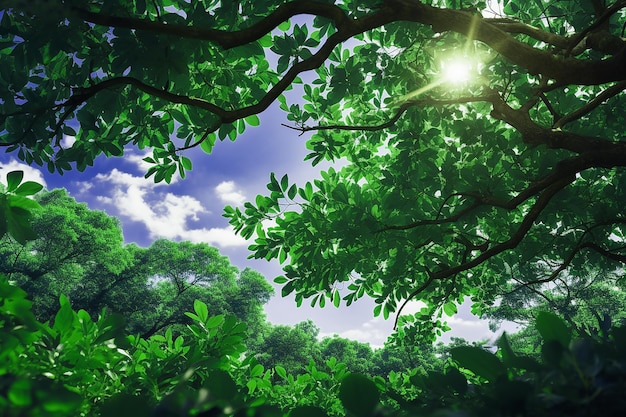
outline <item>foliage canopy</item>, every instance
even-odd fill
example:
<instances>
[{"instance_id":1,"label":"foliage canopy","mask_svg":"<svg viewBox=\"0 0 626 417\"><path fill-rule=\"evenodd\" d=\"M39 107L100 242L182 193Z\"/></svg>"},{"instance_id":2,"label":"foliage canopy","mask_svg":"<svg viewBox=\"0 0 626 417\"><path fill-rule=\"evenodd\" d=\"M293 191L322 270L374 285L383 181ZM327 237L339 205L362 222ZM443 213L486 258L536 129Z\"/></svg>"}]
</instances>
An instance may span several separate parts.
<instances>
[{"instance_id":1,"label":"foliage canopy","mask_svg":"<svg viewBox=\"0 0 626 417\"><path fill-rule=\"evenodd\" d=\"M322 172L320 180L299 186L271 175L268 194L241 208L226 208L226 216L244 237L256 236L252 256L284 261L283 294L295 293L298 304L310 297L312 304L351 302L367 294L377 300L376 315L396 313L407 299L422 299L428 306L414 318L424 322L443 313L453 314L464 297L471 296L478 314L506 291L553 282L562 273L581 277L587 263L609 271L626 262L623 207L626 147L623 141L626 44L623 35L625 1L516 1L480 2L393 0L327 2L323 1L95 1L65 0L5 3L0 26L2 62L0 69L0 145L26 162L47 166L50 171L84 170L98 155L121 156L127 146L153 150L147 175L168 182L177 170L182 175L193 166L185 150L198 147L209 153L217 139L234 139L249 126L259 125L258 115L276 101L286 111L296 133L314 132L306 141L312 163L342 159L343 167ZM475 59L472 79L451 87L440 76L441 62L453 54ZM543 276L518 276L504 273L513 266L539 264L549 267ZM295 86L299 102L291 104L285 92ZM347 291L339 292L336 283L347 283ZM267 226L266 219L275 219L275 226ZM284 209L295 202L298 210Z\"/></svg>"}]
</instances>

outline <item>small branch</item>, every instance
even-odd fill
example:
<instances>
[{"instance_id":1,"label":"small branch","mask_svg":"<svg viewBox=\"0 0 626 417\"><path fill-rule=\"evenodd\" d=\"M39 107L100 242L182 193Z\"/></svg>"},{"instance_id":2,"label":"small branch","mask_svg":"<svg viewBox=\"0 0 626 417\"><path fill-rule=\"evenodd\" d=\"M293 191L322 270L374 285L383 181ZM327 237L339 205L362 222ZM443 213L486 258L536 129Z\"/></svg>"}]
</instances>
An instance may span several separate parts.
<instances>
[{"instance_id":1,"label":"small branch","mask_svg":"<svg viewBox=\"0 0 626 417\"><path fill-rule=\"evenodd\" d=\"M474 197L474 202L470 206L449 217L441 219L425 219L402 225L389 225L375 231L372 233L379 233L391 230L396 230L400 231L430 225L439 225L455 222L478 207L485 206L499 207L509 211L514 209L527 200L540 193L544 193L556 184L569 179L574 178L576 174L591 167L598 166L598 162L604 156L604 152L598 152L598 158L596 159L593 154L587 154L572 158L567 159L560 161L552 172L548 175L540 179L535 181L514 197L508 200L502 200L472 192L455 193L453 195ZM618 159L619 166L626 165L626 160Z\"/></svg>"},{"instance_id":2,"label":"small branch","mask_svg":"<svg viewBox=\"0 0 626 417\"><path fill-rule=\"evenodd\" d=\"M160 98L173 103L188 105L209 111L221 118L227 118L230 113L222 108L202 99L171 93L171 92L153 87L134 77L123 76L119 77L110 78L86 88L78 89L79 93L71 96L67 101L63 103L63 106L69 106L80 105L101 91L112 87L129 85L133 86L149 95Z\"/></svg>"},{"instance_id":3,"label":"small branch","mask_svg":"<svg viewBox=\"0 0 626 417\"><path fill-rule=\"evenodd\" d=\"M553 117L553 120L558 120L556 119L560 116L556 110L552 105L552 104L547 98L543 92L539 92L539 96L541 100L544 104L550 113Z\"/></svg>"},{"instance_id":4,"label":"small branch","mask_svg":"<svg viewBox=\"0 0 626 417\"><path fill-rule=\"evenodd\" d=\"M445 270L433 273L434 279L443 279L475 267L498 254L507 250L515 248L527 234L532 225L554 196L561 190L570 184L575 180L575 176L571 175L556 182L546 189L539 197L533 206L524 218L516 232L509 239L491 247L476 257L455 267L452 267Z\"/></svg>"},{"instance_id":5,"label":"small branch","mask_svg":"<svg viewBox=\"0 0 626 417\"><path fill-rule=\"evenodd\" d=\"M542 30L530 25L511 19L492 19L486 18L485 22L493 24L501 30L508 33L515 34L523 34L535 39L554 46L561 49L567 48L570 43L566 37L560 36L553 33Z\"/></svg>"},{"instance_id":6,"label":"small branch","mask_svg":"<svg viewBox=\"0 0 626 417\"><path fill-rule=\"evenodd\" d=\"M567 57L578 44L583 41L586 36L603 25L612 15L618 12L622 8L626 7L626 0L619 0L605 10L603 14L596 19L591 25L581 32L571 38L569 47L566 50L564 55Z\"/></svg>"},{"instance_id":7,"label":"small branch","mask_svg":"<svg viewBox=\"0 0 626 417\"><path fill-rule=\"evenodd\" d=\"M399 318L403 310L409 301L410 301L418 295L428 287L434 280L434 276L431 274L429 274L429 278L419 287L407 296L407 297L403 302L397 312L396 315L393 329L395 330L397 327Z\"/></svg>"},{"instance_id":8,"label":"small branch","mask_svg":"<svg viewBox=\"0 0 626 417\"><path fill-rule=\"evenodd\" d=\"M536 280L520 283L520 286L506 293L507 294L511 294L524 287L531 289L532 285L547 283L557 279L559 274L569 266L575 257L581 250L586 248L594 250L607 258L623 263L626 263L626 255L622 255L616 254L602 248L595 243L587 241L588 242L583 242L583 241L587 235L597 228L609 225L618 224L626 224L626 219L617 218L612 220L598 223L588 228L580 237L568 256L548 277Z\"/></svg>"},{"instance_id":9,"label":"small branch","mask_svg":"<svg viewBox=\"0 0 626 417\"><path fill-rule=\"evenodd\" d=\"M439 106L452 105L473 102L492 102L493 96L489 96L471 96L452 99L439 99L427 98L419 100L413 100L403 103L392 117L387 121L377 125L341 125L337 124L331 125L305 126L300 127L290 126L283 123L282 126L304 133L309 131L330 130L365 131L379 131L393 126L408 109L412 107Z\"/></svg>"},{"instance_id":10,"label":"small branch","mask_svg":"<svg viewBox=\"0 0 626 417\"><path fill-rule=\"evenodd\" d=\"M562 118L555 122L553 128L557 129L562 127L566 124L576 120L595 109L605 101L614 96L622 92L626 87L626 81L621 81L606 89L599 94L586 104L578 109L562 117Z\"/></svg>"},{"instance_id":11,"label":"small branch","mask_svg":"<svg viewBox=\"0 0 626 417\"><path fill-rule=\"evenodd\" d=\"M597 244L592 242L587 242L580 246L583 248L587 248L593 250L603 256L614 261L626 264L626 255L622 255L614 253L601 247Z\"/></svg>"},{"instance_id":12,"label":"small branch","mask_svg":"<svg viewBox=\"0 0 626 417\"><path fill-rule=\"evenodd\" d=\"M219 128L219 124L216 126L211 126L205 130L205 131L202 137L197 141L189 145L181 147L176 149L177 153L179 151L183 151L194 148L200 145L207 139L210 134Z\"/></svg>"}]
</instances>

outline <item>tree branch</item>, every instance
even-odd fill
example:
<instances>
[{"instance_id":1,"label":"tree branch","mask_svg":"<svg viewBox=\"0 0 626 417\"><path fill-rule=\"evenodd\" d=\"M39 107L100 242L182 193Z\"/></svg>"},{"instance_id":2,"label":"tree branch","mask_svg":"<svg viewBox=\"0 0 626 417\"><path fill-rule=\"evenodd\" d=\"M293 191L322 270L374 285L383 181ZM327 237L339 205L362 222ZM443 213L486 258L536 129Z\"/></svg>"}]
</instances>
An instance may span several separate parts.
<instances>
[{"instance_id":1,"label":"tree branch","mask_svg":"<svg viewBox=\"0 0 626 417\"><path fill-rule=\"evenodd\" d=\"M553 128L557 129L562 127L566 124L576 120L592 111L605 101L614 96L622 92L626 87L626 81L621 81L604 90L585 105L574 111L564 116L553 124Z\"/></svg>"},{"instance_id":2,"label":"tree branch","mask_svg":"<svg viewBox=\"0 0 626 417\"><path fill-rule=\"evenodd\" d=\"M453 105L457 104L473 102L491 102L494 98L490 96L470 96L466 97L461 97L453 99L438 99L428 98L417 100L413 100L405 102L401 105L393 116L387 121L377 125L341 125L337 124L329 125L305 126L300 127L290 126L283 123L282 126L305 133L309 131L330 130L365 131L377 131L392 127L409 108L416 107Z\"/></svg>"},{"instance_id":3,"label":"tree branch","mask_svg":"<svg viewBox=\"0 0 626 417\"><path fill-rule=\"evenodd\" d=\"M614 14L618 12L622 8L626 7L626 0L618 0L611 6L606 9L603 14L598 17L591 25L571 38L570 45L565 52L565 56L567 56L571 53L572 49L587 37L587 35L604 25L605 22Z\"/></svg>"},{"instance_id":4,"label":"tree branch","mask_svg":"<svg viewBox=\"0 0 626 417\"><path fill-rule=\"evenodd\" d=\"M568 58L555 55L549 51L537 49L517 40L495 24L466 12L457 10L436 8L413 0L387 0L387 4L391 5L399 14L399 19L430 25L435 32L443 32L450 31L469 36L486 44L514 64L526 69L533 75L542 74L563 84L595 85L626 79L626 52L618 54L608 59L597 61Z\"/></svg>"},{"instance_id":5,"label":"tree branch","mask_svg":"<svg viewBox=\"0 0 626 417\"><path fill-rule=\"evenodd\" d=\"M408 301L414 298L427 288L434 280L441 280L478 266L484 262L500 253L514 248L521 242L541 213L556 194L575 180L575 176L571 176L564 178L548 187L539 197L531 209L526 215L515 233L509 239L491 247L472 259L459 265L434 272L429 273L429 279L409 295L402 305L403 308Z\"/></svg>"},{"instance_id":6,"label":"tree branch","mask_svg":"<svg viewBox=\"0 0 626 417\"><path fill-rule=\"evenodd\" d=\"M595 243L589 241L583 242L586 236L594 229L608 225L619 224L626 224L626 219L619 218L608 221L595 224L587 229L580 237L577 243L565 259L548 277L522 283L520 286L506 293L506 294L510 294L524 287L531 288L531 286L550 282L556 279L560 273L566 269L571 263L575 257L581 250L586 248L594 250L607 258L623 263L626 263L626 255L619 255L604 249Z\"/></svg>"},{"instance_id":7,"label":"tree branch","mask_svg":"<svg viewBox=\"0 0 626 417\"><path fill-rule=\"evenodd\" d=\"M534 39L547 43L561 49L567 48L570 44L569 39L563 36L557 35L553 33L542 30L530 25L511 19L492 19L488 18L482 20L493 25L505 32L513 34L523 34L529 36Z\"/></svg>"},{"instance_id":8,"label":"tree branch","mask_svg":"<svg viewBox=\"0 0 626 417\"><path fill-rule=\"evenodd\" d=\"M235 31L199 28L200 27L170 24L139 18L132 18L101 14L77 7L73 7L72 11L79 17L87 22L104 26L142 30L191 39L210 41L219 45L224 49L229 49L255 41L269 33L284 21L298 15L304 14L325 17L332 20L337 28L346 28L354 23L339 6L313 1L303 0L296 2L291 2L283 4L266 17L247 28Z\"/></svg>"},{"instance_id":9,"label":"tree branch","mask_svg":"<svg viewBox=\"0 0 626 417\"><path fill-rule=\"evenodd\" d=\"M258 40L288 18L301 14L307 14L326 17L334 21L338 32L349 36L342 39L346 40L353 36L398 20L415 22L431 26L437 32L453 31L482 41L513 63L527 69L532 74L542 74L563 84L573 84L592 85L624 80L626 76L626 53L618 54L611 58L599 61L583 60L555 56L552 52L537 49L517 40L493 23L465 11L437 8L412 0L384 0L382 8L370 15L357 19L351 19L337 6L305 0L283 4L265 18L248 28L237 31L229 31L165 24L148 20L103 15L79 8L72 9L79 17L89 22L102 25L152 31L189 38L207 40L218 43L224 50ZM624 0L621 0L606 12L623 7ZM579 41L571 41L575 46Z\"/></svg>"},{"instance_id":10,"label":"tree branch","mask_svg":"<svg viewBox=\"0 0 626 417\"><path fill-rule=\"evenodd\" d=\"M626 255L617 254L603 248L597 244L593 242L586 242L581 245L581 249L584 248L590 249L609 259L625 264L626 264Z\"/></svg>"},{"instance_id":11,"label":"tree branch","mask_svg":"<svg viewBox=\"0 0 626 417\"><path fill-rule=\"evenodd\" d=\"M468 192L456 193L460 196L468 196L474 198L474 202L468 207L459 211L455 215L441 219L425 219L402 225L389 225L375 231L372 233L379 233L391 230L408 230L414 228L431 225L439 225L455 222L475 209L482 206L498 207L509 211L514 209L524 202L540 193L545 193L557 184L575 177L576 174L593 167L597 167L607 163L607 158L615 156L614 165L604 167L611 168L618 166L626 166L626 157L609 152L598 151L563 160L559 162L553 171L548 175L531 183L528 187L509 200L500 200L474 192Z\"/></svg>"}]
</instances>

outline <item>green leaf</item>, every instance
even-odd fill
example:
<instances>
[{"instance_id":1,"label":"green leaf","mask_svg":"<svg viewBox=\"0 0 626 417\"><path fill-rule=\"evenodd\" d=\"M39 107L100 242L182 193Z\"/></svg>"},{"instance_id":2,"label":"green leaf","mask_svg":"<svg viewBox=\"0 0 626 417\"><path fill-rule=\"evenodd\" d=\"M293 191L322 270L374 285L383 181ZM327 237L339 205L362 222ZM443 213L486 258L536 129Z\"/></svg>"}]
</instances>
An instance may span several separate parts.
<instances>
[{"instance_id":1,"label":"green leaf","mask_svg":"<svg viewBox=\"0 0 626 417\"><path fill-rule=\"evenodd\" d=\"M281 179L280 183L282 192L286 192L288 189L289 182L288 181L288 176L286 173Z\"/></svg>"},{"instance_id":2,"label":"green leaf","mask_svg":"<svg viewBox=\"0 0 626 417\"><path fill-rule=\"evenodd\" d=\"M457 311L457 306L455 302L449 302L444 304L443 309L445 314L450 317L456 314L458 310Z\"/></svg>"},{"instance_id":3,"label":"green leaf","mask_svg":"<svg viewBox=\"0 0 626 417\"><path fill-rule=\"evenodd\" d=\"M285 297L295 290L294 283L294 281L290 281L286 283L281 290L282 297Z\"/></svg>"},{"instance_id":4,"label":"green leaf","mask_svg":"<svg viewBox=\"0 0 626 417\"><path fill-rule=\"evenodd\" d=\"M24 172L20 170L16 171L12 171L7 174L7 192L14 192L22 181L24 174Z\"/></svg>"},{"instance_id":5,"label":"green leaf","mask_svg":"<svg viewBox=\"0 0 626 417\"><path fill-rule=\"evenodd\" d=\"M283 284L287 282L288 281L286 277L282 276L277 276L273 281L278 284Z\"/></svg>"},{"instance_id":6,"label":"green leaf","mask_svg":"<svg viewBox=\"0 0 626 417\"><path fill-rule=\"evenodd\" d=\"M260 364L256 364L252 369L250 372L249 376L252 378L255 377L257 377L263 374L264 369L262 365Z\"/></svg>"},{"instance_id":7,"label":"green leaf","mask_svg":"<svg viewBox=\"0 0 626 417\"><path fill-rule=\"evenodd\" d=\"M274 369L277 374L283 379L287 379L287 376L285 368L279 365L276 365Z\"/></svg>"},{"instance_id":8,"label":"green leaf","mask_svg":"<svg viewBox=\"0 0 626 417\"><path fill-rule=\"evenodd\" d=\"M208 309L206 303L205 303L200 300L196 299L195 301L194 299L194 310L195 312L202 322L206 322L208 317Z\"/></svg>"},{"instance_id":9,"label":"green leaf","mask_svg":"<svg viewBox=\"0 0 626 417\"><path fill-rule=\"evenodd\" d=\"M215 328L223 324L226 318L222 315L219 315L208 318L207 321L206 319L205 326L209 329Z\"/></svg>"},{"instance_id":10,"label":"green leaf","mask_svg":"<svg viewBox=\"0 0 626 417\"><path fill-rule=\"evenodd\" d=\"M288 198L292 200L296 197L297 193L297 188L295 184L294 184L289 188L288 193Z\"/></svg>"},{"instance_id":11,"label":"green leaf","mask_svg":"<svg viewBox=\"0 0 626 417\"><path fill-rule=\"evenodd\" d=\"M258 116L256 115L252 115L245 118L245 122L251 126L258 126L260 125L260 121Z\"/></svg>"},{"instance_id":12,"label":"green leaf","mask_svg":"<svg viewBox=\"0 0 626 417\"><path fill-rule=\"evenodd\" d=\"M365 376L360 374L352 373L347 376L342 380L339 391L339 398L347 411L357 416L366 416L371 415L378 404L380 397L380 393L375 383Z\"/></svg>"},{"instance_id":13,"label":"green leaf","mask_svg":"<svg viewBox=\"0 0 626 417\"><path fill-rule=\"evenodd\" d=\"M67 413L76 412L79 407L83 404L83 398L78 394L69 390L62 386L55 386L44 391L42 390L37 393L42 403L42 408L49 413Z\"/></svg>"},{"instance_id":14,"label":"green leaf","mask_svg":"<svg viewBox=\"0 0 626 417\"><path fill-rule=\"evenodd\" d=\"M38 206L36 202L24 197L8 195L4 196L6 205L0 215L4 215L0 219L0 232L8 233L19 243L23 245L28 241L38 238L30 223L31 215L30 211L19 206L24 205L28 205L31 203Z\"/></svg>"},{"instance_id":15,"label":"green leaf","mask_svg":"<svg viewBox=\"0 0 626 417\"><path fill-rule=\"evenodd\" d=\"M568 347L571 340L571 331L567 326L564 320L552 313L543 311L537 314L535 325L540 334L545 341L549 341L551 340L558 341L564 348Z\"/></svg>"},{"instance_id":16,"label":"green leaf","mask_svg":"<svg viewBox=\"0 0 626 417\"><path fill-rule=\"evenodd\" d=\"M230 375L225 371L218 369L211 372L206 381L206 387L213 398L224 400L230 403L238 394L238 389L236 384Z\"/></svg>"},{"instance_id":17,"label":"green leaf","mask_svg":"<svg viewBox=\"0 0 626 417\"><path fill-rule=\"evenodd\" d=\"M33 181L28 181L23 183L15 190L15 194L22 196L32 195L35 194L43 189L43 185Z\"/></svg>"},{"instance_id":18,"label":"green leaf","mask_svg":"<svg viewBox=\"0 0 626 417\"><path fill-rule=\"evenodd\" d=\"M187 170L192 170L192 162L189 158L182 156L180 157L180 161L183 167Z\"/></svg>"},{"instance_id":19,"label":"green leaf","mask_svg":"<svg viewBox=\"0 0 626 417\"><path fill-rule=\"evenodd\" d=\"M451 357L462 367L468 369L477 375L486 379L491 382L495 382L498 377L506 373L506 369L504 365L497 356L481 348L472 346L459 346L450 350Z\"/></svg>"}]
</instances>

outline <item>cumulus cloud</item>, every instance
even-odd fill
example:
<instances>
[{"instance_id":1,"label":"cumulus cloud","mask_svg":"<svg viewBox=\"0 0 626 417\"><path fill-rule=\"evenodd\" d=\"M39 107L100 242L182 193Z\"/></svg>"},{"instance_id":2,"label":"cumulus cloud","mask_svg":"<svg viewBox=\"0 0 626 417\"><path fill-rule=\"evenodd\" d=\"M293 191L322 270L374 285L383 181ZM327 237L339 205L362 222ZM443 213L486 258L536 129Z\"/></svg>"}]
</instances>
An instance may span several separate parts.
<instances>
[{"instance_id":1,"label":"cumulus cloud","mask_svg":"<svg viewBox=\"0 0 626 417\"><path fill-rule=\"evenodd\" d=\"M383 318L379 316L371 319L355 329L352 329L341 332L337 335L344 338L354 340L365 343L369 343L372 348L381 348L384 344L390 334L390 329L389 322L384 320ZM320 337L330 337L334 335L323 333L325 334L320 334Z\"/></svg>"},{"instance_id":2,"label":"cumulus cloud","mask_svg":"<svg viewBox=\"0 0 626 417\"><path fill-rule=\"evenodd\" d=\"M15 159L11 159L8 163L0 163L0 182L6 185L6 176L8 172L20 170L24 172L24 177L23 181L34 181L46 186L46 183L41 171L36 168L30 166L19 162Z\"/></svg>"},{"instance_id":3,"label":"cumulus cloud","mask_svg":"<svg viewBox=\"0 0 626 417\"><path fill-rule=\"evenodd\" d=\"M232 204L237 206L241 205L246 201L246 197L242 191L238 189L234 181L223 181L215 187L215 192L219 199L223 202L228 204Z\"/></svg>"},{"instance_id":4,"label":"cumulus cloud","mask_svg":"<svg viewBox=\"0 0 626 417\"><path fill-rule=\"evenodd\" d=\"M106 174L98 174L95 178L97 182L108 184L109 194L96 197L99 202L115 207L118 211L119 215L132 221L142 223L148 230L151 238L181 239L196 242L204 242L222 247L243 246L247 244L246 240L236 235L231 228L192 228L188 223L199 220L199 214L208 213L199 200L189 195L177 195L170 192L160 192L158 187L166 187L163 183L155 184L150 179L134 176L128 173L114 169Z\"/></svg>"}]
</instances>

